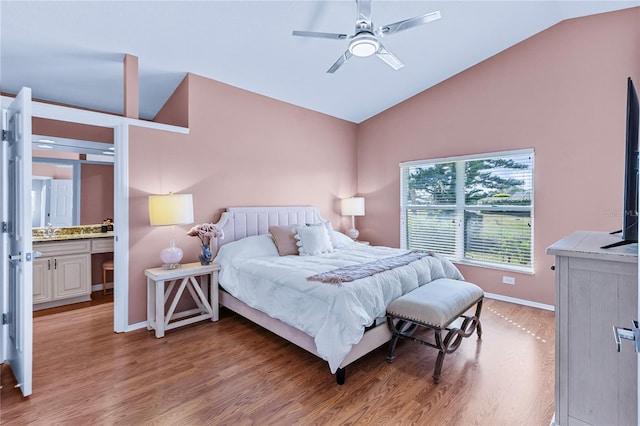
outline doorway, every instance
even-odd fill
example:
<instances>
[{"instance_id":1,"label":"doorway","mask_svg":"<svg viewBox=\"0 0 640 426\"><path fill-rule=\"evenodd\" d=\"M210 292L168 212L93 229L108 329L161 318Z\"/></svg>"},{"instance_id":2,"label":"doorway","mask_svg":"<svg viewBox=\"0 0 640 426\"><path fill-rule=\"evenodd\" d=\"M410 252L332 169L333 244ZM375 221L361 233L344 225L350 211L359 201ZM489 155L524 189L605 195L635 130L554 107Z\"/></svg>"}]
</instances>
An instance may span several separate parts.
<instances>
[{"instance_id":1,"label":"doorway","mask_svg":"<svg viewBox=\"0 0 640 426\"><path fill-rule=\"evenodd\" d=\"M40 119L33 122L34 128L32 139L32 219L34 231L33 251L38 253L57 241L65 245L70 233L93 233L91 237L81 240L88 242L91 252L84 255L85 261L79 264L79 269L88 268L81 281L79 296L75 291L72 297L61 299L59 293L42 288L47 279L36 274L34 278L34 317L114 302L114 280L113 267L106 273L105 264L113 265L114 253L112 248L113 230L113 222L115 202L114 185L115 177L114 162L116 153L113 143L113 130L100 127L79 126L75 124ZM34 260L34 267L47 264L49 257ZM59 283L48 282L46 286L61 287ZM107 231L107 222L112 232L100 233L101 228ZM76 134L92 140L75 139ZM101 250L94 250L93 246L100 246Z\"/></svg>"}]
</instances>

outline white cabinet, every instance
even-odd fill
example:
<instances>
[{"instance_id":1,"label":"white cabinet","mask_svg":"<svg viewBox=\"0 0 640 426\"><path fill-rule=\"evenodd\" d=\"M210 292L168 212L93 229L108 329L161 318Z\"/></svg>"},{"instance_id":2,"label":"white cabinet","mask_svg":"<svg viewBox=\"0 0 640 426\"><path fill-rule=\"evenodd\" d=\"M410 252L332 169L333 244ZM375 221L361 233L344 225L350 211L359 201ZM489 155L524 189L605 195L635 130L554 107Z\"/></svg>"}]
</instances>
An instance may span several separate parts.
<instances>
[{"instance_id":1,"label":"white cabinet","mask_svg":"<svg viewBox=\"0 0 640 426\"><path fill-rule=\"evenodd\" d=\"M637 244L604 250L601 246L619 241L619 237L602 232L579 231L559 241L547 249L547 253L555 256L556 282L556 331L555 400L556 406L555 425L637 425L637 364L633 341L623 341L621 352L617 352L614 342L613 325L630 327L637 316L638 285Z\"/></svg>"},{"instance_id":2,"label":"white cabinet","mask_svg":"<svg viewBox=\"0 0 640 426\"><path fill-rule=\"evenodd\" d=\"M50 258L36 258L33 263L33 303L35 304L47 302L52 300L52 275L50 272Z\"/></svg>"},{"instance_id":3,"label":"white cabinet","mask_svg":"<svg viewBox=\"0 0 640 426\"><path fill-rule=\"evenodd\" d=\"M54 300L64 299L78 296L89 295L91 292L91 275L90 271L91 265L91 258L89 253L79 254L60 256L53 259L54 268L53 295Z\"/></svg>"},{"instance_id":4,"label":"white cabinet","mask_svg":"<svg viewBox=\"0 0 640 426\"><path fill-rule=\"evenodd\" d=\"M33 284L34 292L33 296L34 310L83 301L90 300L91 286L91 240L77 240L75 241L57 241L34 243L34 251L42 253L42 257L36 258L33 264Z\"/></svg>"}]
</instances>

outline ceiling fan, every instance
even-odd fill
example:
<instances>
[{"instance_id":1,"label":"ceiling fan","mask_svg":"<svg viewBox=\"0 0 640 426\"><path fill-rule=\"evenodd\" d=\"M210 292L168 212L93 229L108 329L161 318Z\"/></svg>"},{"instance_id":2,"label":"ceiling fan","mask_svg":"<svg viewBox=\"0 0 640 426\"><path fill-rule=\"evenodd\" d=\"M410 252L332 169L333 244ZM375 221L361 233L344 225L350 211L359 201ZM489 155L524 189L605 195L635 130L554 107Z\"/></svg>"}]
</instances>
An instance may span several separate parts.
<instances>
[{"instance_id":1,"label":"ceiling fan","mask_svg":"<svg viewBox=\"0 0 640 426\"><path fill-rule=\"evenodd\" d=\"M395 70L401 69L405 65L394 55L383 46L379 39L398 32L442 18L440 12L436 11L380 27L375 28L371 19L371 0L356 0L358 14L353 35L306 31L293 31L292 35L296 36L344 40L349 40L348 48L326 72L333 73L349 59L353 56L366 57L374 54Z\"/></svg>"}]
</instances>

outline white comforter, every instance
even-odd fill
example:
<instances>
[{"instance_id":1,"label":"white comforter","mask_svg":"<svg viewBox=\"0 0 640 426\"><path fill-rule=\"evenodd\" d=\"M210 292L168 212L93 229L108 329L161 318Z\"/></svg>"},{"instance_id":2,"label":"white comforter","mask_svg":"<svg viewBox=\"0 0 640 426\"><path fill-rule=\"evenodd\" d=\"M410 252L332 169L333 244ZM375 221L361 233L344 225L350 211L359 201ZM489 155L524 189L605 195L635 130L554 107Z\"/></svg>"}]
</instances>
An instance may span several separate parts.
<instances>
[{"instance_id":1,"label":"white comforter","mask_svg":"<svg viewBox=\"0 0 640 426\"><path fill-rule=\"evenodd\" d=\"M303 331L313 337L320 356L328 362L332 373L336 371L350 350L363 336L365 327L372 325L375 319L385 315L387 305L396 298L418 287L438 278L464 279L459 271L447 260L439 256L428 256L404 266L365 278L337 285L305 280L309 276L353 264L370 262L404 253L408 251L383 247L370 247L354 243L330 253L313 256L279 256L274 243L269 235L260 235L242 239L222 246L215 261L221 265L219 280L221 286L232 295L248 305Z\"/></svg>"}]
</instances>

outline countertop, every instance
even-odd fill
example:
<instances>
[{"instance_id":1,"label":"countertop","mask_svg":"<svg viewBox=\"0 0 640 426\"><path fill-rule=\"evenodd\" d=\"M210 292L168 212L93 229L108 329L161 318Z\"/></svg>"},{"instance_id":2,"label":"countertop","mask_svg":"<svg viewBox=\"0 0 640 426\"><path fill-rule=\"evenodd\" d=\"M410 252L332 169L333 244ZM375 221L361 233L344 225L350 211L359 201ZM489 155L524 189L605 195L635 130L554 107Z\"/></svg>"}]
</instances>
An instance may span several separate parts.
<instances>
[{"instance_id":1,"label":"countertop","mask_svg":"<svg viewBox=\"0 0 640 426\"><path fill-rule=\"evenodd\" d=\"M101 232L101 225L97 225L86 225L69 227L51 228L54 235L47 235L48 229L46 228L34 228L32 231L32 242L40 242L61 241L83 239L108 238L114 238L114 231Z\"/></svg>"}]
</instances>

